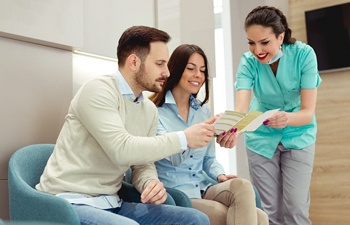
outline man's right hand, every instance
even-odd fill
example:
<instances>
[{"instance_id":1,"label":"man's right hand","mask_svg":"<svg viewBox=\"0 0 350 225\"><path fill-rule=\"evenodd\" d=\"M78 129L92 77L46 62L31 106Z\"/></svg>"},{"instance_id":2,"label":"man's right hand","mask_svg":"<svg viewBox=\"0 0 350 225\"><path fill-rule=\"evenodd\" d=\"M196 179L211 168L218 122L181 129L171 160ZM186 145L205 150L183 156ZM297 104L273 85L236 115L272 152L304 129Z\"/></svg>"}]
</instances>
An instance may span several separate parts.
<instances>
[{"instance_id":1,"label":"man's right hand","mask_svg":"<svg viewBox=\"0 0 350 225\"><path fill-rule=\"evenodd\" d=\"M203 123L199 123L201 124L195 124L184 130L185 135L187 140L187 143L188 147L193 148L200 148L206 146L210 142L211 142L213 137L215 133L215 129L213 125L211 124Z\"/></svg>"}]
</instances>

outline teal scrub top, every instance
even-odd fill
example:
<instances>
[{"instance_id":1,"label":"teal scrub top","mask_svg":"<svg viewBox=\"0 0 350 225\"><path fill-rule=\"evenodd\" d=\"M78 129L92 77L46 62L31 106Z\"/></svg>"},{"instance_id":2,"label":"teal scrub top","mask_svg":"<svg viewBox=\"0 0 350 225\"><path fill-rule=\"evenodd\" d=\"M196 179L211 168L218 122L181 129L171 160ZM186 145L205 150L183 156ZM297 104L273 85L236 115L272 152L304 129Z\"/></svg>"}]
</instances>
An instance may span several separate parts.
<instances>
[{"instance_id":1,"label":"teal scrub top","mask_svg":"<svg viewBox=\"0 0 350 225\"><path fill-rule=\"evenodd\" d=\"M235 86L236 90L249 90L253 89L254 96L250 105L249 111L257 110L263 112L273 109L280 108L281 111L294 112L300 110L300 93L301 89L312 89L317 88L322 81L319 75L317 67L317 61L315 53L311 46L305 44L297 40L294 44L283 44L282 47L283 54L279 61L277 72L275 77L269 65L260 63L250 51L243 54L237 71ZM271 159L280 141L286 149L302 149L316 142L317 126L315 115L311 123L303 126L288 126L284 128L271 128L267 126L260 126L255 132L245 132L245 143L247 148L258 154Z\"/></svg>"}]
</instances>

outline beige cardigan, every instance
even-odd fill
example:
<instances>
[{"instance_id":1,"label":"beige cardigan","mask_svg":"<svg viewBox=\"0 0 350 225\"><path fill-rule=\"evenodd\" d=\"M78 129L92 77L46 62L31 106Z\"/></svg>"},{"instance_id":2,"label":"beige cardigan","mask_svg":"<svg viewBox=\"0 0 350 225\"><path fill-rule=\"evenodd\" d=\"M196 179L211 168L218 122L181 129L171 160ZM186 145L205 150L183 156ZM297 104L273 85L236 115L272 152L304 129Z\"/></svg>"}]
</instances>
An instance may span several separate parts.
<instances>
[{"instance_id":1,"label":"beige cardigan","mask_svg":"<svg viewBox=\"0 0 350 225\"><path fill-rule=\"evenodd\" d=\"M110 195L116 195L121 186L124 172L133 164L136 170L133 182L136 187L141 193L150 179L158 179L153 162L173 154L181 152L180 139L176 133L170 133L160 136L155 136L158 122L158 116L156 107L151 101L145 98L141 103L137 104L123 97L118 89L117 79L114 75L98 77L86 83L75 96L72 101L62 129L60 133L53 153L49 159L46 167L36 188L39 190L53 194L68 192L81 193L89 196Z\"/></svg>"}]
</instances>

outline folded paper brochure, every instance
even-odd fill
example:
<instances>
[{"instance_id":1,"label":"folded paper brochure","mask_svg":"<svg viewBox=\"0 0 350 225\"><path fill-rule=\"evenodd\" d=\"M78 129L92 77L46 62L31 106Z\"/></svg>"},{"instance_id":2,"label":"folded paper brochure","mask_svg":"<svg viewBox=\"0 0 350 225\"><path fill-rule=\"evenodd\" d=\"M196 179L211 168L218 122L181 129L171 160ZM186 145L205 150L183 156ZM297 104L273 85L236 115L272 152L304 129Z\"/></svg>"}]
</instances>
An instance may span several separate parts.
<instances>
[{"instance_id":1,"label":"folded paper brochure","mask_svg":"<svg viewBox=\"0 0 350 225\"><path fill-rule=\"evenodd\" d=\"M265 113L258 111L252 111L247 113L243 113L230 110L226 110L214 123L215 131L216 135L220 135L221 133L226 132L233 128L237 128L237 132L243 132L245 131L250 132L255 131L258 127L262 125L264 121L270 117L278 111L280 110L278 109L275 109L264 112Z\"/></svg>"}]
</instances>

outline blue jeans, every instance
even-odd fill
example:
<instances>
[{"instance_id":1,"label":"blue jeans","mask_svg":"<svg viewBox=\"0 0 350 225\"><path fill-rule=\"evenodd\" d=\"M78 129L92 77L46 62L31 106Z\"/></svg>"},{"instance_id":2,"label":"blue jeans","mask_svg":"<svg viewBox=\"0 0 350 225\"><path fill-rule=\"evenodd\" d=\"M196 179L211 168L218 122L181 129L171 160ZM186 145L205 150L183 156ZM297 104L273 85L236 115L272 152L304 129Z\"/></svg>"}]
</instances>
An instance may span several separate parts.
<instances>
[{"instance_id":1,"label":"blue jeans","mask_svg":"<svg viewBox=\"0 0 350 225\"><path fill-rule=\"evenodd\" d=\"M163 205L145 204L139 203L123 202L121 207L119 208L103 210L86 205L73 205L79 216L82 225L209 225L209 219L205 214L195 209L162 204Z\"/></svg>"}]
</instances>

